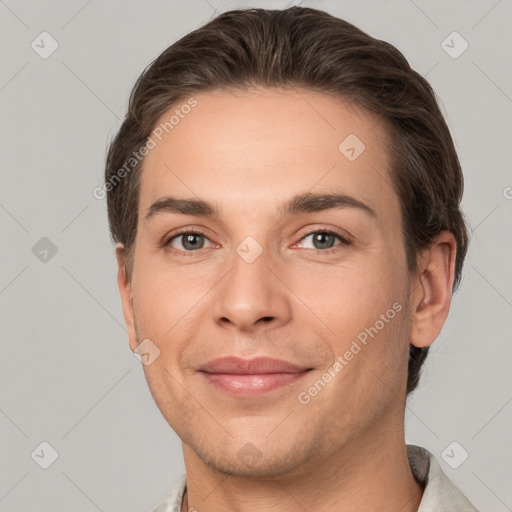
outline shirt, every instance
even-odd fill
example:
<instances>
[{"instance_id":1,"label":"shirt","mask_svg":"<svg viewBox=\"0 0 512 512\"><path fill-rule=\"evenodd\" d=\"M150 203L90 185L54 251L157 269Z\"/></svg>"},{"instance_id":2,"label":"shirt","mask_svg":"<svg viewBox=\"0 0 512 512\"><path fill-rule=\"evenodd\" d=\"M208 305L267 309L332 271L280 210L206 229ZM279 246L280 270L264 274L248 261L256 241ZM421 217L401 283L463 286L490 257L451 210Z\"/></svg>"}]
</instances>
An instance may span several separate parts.
<instances>
[{"instance_id":1,"label":"shirt","mask_svg":"<svg viewBox=\"0 0 512 512\"><path fill-rule=\"evenodd\" d=\"M407 445L407 453L412 472L418 482L424 486L424 491L418 512L478 512L459 489L449 480L432 454L425 449L414 445ZM183 474L167 496L153 512L180 512L183 498L186 488L186 474Z\"/></svg>"}]
</instances>

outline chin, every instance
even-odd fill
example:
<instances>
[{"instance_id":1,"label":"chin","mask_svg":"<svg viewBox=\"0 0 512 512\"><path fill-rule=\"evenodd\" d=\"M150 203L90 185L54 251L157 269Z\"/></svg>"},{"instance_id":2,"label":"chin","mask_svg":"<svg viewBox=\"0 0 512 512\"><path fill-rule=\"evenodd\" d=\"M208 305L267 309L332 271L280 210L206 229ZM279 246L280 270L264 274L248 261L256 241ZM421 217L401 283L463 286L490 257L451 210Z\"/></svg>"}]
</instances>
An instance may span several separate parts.
<instances>
[{"instance_id":1,"label":"chin","mask_svg":"<svg viewBox=\"0 0 512 512\"><path fill-rule=\"evenodd\" d=\"M292 473L301 467L301 463L305 462L301 456L297 453L281 454L273 454L267 457L260 455L256 451L255 455L241 457L239 453L235 453L222 458L217 454L197 454L204 464L220 474L233 477L252 478L262 480L272 480L278 476ZM249 443L245 446L248 447Z\"/></svg>"},{"instance_id":2,"label":"chin","mask_svg":"<svg viewBox=\"0 0 512 512\"><path fill-rule=\"evenodd\" d=\"M264 480L272 480L276 477L284 475L297 475L306 470L307 465L314 464L314 456L320 452L320 446L313 440L290 433L283 436L275 436L274 440L266 439L265 436L248 435L231 437L227 434L220 439L215 439L211 437L199 437L189 431L186 440L182 438L188 449L208 467L217 472L228 476Z\"/></svg>"}]
</instances>

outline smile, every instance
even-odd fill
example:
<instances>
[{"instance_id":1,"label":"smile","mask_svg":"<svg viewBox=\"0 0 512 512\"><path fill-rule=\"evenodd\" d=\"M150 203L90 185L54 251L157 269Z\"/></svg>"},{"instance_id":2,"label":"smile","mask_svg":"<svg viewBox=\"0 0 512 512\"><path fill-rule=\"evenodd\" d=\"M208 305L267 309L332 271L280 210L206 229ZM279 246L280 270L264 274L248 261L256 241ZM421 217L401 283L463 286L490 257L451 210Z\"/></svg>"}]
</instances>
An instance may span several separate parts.
<instances>
[{"instance_id":1,"label":"smile","mask_svg":"<svg viewBox=\"0 0 512 512\"><path fill-rule=\"evenodd\" d=\"M261 396L288 385L290 385L304 377L312 369L284 361L266 357L261 357L250 360L234 357L225 357L210 361L201 367L199 372L209 384L222 392L235 397L252 397Z\"/></svg>"}]
</instances>

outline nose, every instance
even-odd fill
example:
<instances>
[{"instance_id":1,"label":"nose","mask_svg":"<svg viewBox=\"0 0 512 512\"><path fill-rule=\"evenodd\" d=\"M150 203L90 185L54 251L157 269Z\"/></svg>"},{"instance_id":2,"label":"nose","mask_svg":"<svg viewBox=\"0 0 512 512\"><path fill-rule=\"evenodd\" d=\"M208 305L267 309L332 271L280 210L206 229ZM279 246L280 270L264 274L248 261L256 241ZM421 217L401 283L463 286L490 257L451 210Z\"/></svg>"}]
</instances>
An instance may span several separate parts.
<instances>
[{"instance_id":1,"label":"nose","mask_svg":"<svg viewBox=\"0 0 512 512\"><path fill-rule=\"evenodd\" d=\"M276 267L272 262L267 251L264 251L252 261L242 253L233 254L231 269L219 284L214 308L215 322L225 328L231 328L241 332L254 334L259 331L272 329L288 323L292 314L290 298L291 293L283 283L285 279L278 277L279 273Z\"/></svg>"}]
</instances>

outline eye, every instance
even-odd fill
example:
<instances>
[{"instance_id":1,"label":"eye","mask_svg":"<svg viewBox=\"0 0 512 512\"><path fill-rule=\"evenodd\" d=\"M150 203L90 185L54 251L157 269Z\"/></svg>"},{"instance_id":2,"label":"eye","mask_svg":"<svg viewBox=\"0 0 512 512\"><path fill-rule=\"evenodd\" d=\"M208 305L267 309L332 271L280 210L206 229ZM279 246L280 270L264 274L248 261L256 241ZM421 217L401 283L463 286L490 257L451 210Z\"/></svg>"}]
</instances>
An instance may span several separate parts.
<instances>
[{"instance_id":1,"label":"eye","mask_svg":"<svg viewBox=\"0 0 512 512\"><path fill-rule=\"evenodd\" d=\"M176 251L189 252L193 252L205 248L206 241L210 242L208 238L203 234L199 232L193 231L183 231L177 234L176 234L166 241L164 244L165 247L170 247Z\"/></svg>"},{"instance_id":2,"label":"eye","mask_svg":"<svg viewBox=\"0 0 512 512\"><path fill-rule=\"evenodd\" d=\"M177 253L193 253L214 245L203 233L192 230L184 230L175 234L170 238L164 242L163 246ZM352 243L340 233L330 230L318 230L310 233L301 238L300 245L305 248L325 252L331 252L330 249L336 250L336 246L348 246ZM303 242L311 238L312 247L305 246Z\"/></svg>"},{"instance_id":3,"label":"eye","mask_svg":"<svg viewBox=\"0 0 512 512\"><path fill-rule=\"evenodd\" d=\"M341 245L346 246L350 245L350 242L342 235L334 231L326 230L320 230L309 233L301 239L301 243L306 240L310 238L312 243L313 247L304 247L306 248L325 252L325 251ZM340 241L336 245L336 239Z\"/></svg>"}]
</instances>

